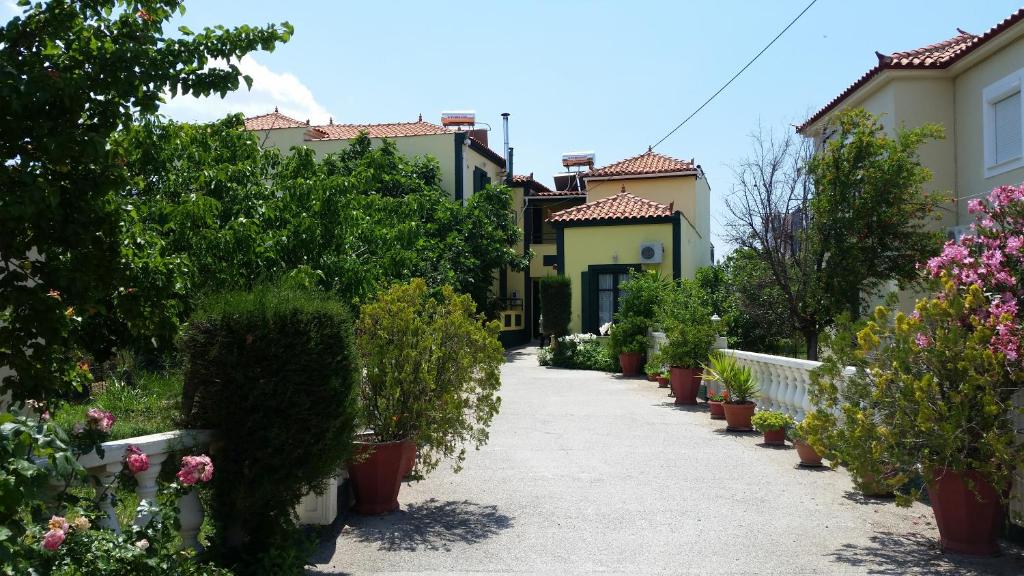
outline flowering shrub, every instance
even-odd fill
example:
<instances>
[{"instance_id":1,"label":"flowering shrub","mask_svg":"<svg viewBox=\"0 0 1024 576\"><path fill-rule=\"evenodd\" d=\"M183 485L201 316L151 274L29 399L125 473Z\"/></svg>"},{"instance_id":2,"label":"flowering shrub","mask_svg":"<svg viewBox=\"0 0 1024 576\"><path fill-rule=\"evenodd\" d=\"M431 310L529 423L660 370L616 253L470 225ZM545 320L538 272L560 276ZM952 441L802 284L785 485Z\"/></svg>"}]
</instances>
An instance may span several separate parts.
<instances>
[{"instance_id":1,"label":"flowering shrub","mask_svg":"<svg viewBox=\"0 0 1024 576\"><path fill-rule=\"evenodd\" d=\"M564 336L558 339L547 348L541 350L538 355L538 359L541 365L548 365L561 368L613 372L618 370L618 362L607 347L594 334L584 333Z\"/></svg>"},{"instance_id":2,"label":"flowering shrub","mask_svg":"<svg viewBox=\"0 0 1024 576\"><path fill-rule=\"evenodd\" d=\"M986 201L972 201L968 209L979 217L972 236L967 236L958 244L951 242L925 266L940 288L933 296L919 300L912 315L894 314L882 306L859 330L845 323L831 342L832 352L812 378L811 397L820 407L804 421L809 442L836 463L848 466L856 480L879 479L897 493L899 503L908 504L935 472L947 469L959 472L974 471L997 487L1007 487L1011 472L1024 463L1024 445L1016 441L1013 397L1024 385L1020 353L1021 321L1018 309L1024 260L1024 187L1005 187L995 189Z\"/></svg>"},{"instance_id":3,"label":"flowering shrub","mask_svg":"<svg viewBox=\"0 0 1024 576\"><path fill-rule=\"evenodd\" d=\"M210 481L213 475L214 467L209 457L205 455L183 457L181 468L175 477L186 486L190 486L201 482L205 483Z\"/></svg>"}]
</instances>

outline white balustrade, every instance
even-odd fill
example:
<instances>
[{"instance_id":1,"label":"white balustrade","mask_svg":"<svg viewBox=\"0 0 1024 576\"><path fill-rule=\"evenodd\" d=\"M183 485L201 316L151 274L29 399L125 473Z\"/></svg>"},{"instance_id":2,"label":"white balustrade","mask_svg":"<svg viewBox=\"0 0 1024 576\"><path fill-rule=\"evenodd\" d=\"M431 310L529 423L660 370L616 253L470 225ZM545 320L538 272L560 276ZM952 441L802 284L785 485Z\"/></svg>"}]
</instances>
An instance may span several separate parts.
<instances>
[{"instance_id":1,"label":"white balustrade","mask_svg":"<svg viewBox=\"0 0 1024 576\"><path fill-rule=\"evenodd\" d=\"M120 526L113 505L112 485L125 466L124 462L129 446L136 446L149 457L149 469L135 475L137 495L140 501L146 500L154 504L158 488L157 479L164 463L172 453L194 448L201 448L209 444L211 432L203 430L180 430L102 443L103 457L94 451L80 457L79 462L92 477L101 510L107 515L100 522L102 526L120 532ZM178 500L180 532L183 546L199 550L200 546L197 537L204 518L204 512L194 489ZM139 514L133 521L134 525L142 527L150 520L150 514Z\"/></svg>"},{"instance_id":2,"label":"white balustrade","mask_svg":"<svg viewBox=\"0 0 1024 576\"><path fill-rule=\"evenodd\" d=\"M810 381L810 372L822 364L818 362L737 350L722 350L721 352L735 358L739 364L750 368L755 381L759 387L759 394L757 400L759 408L779 411L789 415L799 422L813 408L808 393Z\"/></svg>"}]
</instances>

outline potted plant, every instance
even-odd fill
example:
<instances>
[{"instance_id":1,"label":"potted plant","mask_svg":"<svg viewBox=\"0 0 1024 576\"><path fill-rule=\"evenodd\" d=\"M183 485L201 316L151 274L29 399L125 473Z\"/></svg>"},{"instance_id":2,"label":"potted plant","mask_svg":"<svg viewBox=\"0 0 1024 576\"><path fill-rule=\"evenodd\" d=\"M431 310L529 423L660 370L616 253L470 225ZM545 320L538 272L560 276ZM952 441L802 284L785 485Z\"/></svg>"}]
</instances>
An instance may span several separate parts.
<instances>
[{"instance_id":1,"label":"potted plant","mask_svg":"<svg viewBox=\"0 0 1024 576\"><path fill-rule=\"evenodd\" d=\"M696 404L702 373L702 364L706 361L715 337L710 310L702 304L703 300L699 287L693 281L683 280L679 284L664 301L660 315L661 324L665 327L667 341L662 347L660 351L664 360L670 367L671 374L670 381L676 404Z\"/></svg>"},{"instance_id":2,"label":"potted plant","mask_svg":"<svg viewBox=\"0 0 1024 576\"><path fill-rule=\"evenodd\" d=\"M670 373L667 369L658 374L657 379L659 389L660 388L668 388L670 381Z\"/></svg>"},{"instance_id":3,"label":"potted plant","mask_svg":"<svg viewBox=\"0 0 1024 576\"><path fill-rule=\"evenodd\" d=\"M822 466L822 457L815 448L807 442L807 435L804 422L800 422L789 428L787 435L795 447L800 461L800 466L813 468Z\"/></svg>"},{"instance_id":4,"label":"potted plant","mask_svg":"<svg viewBox=\"0 0 1024 576\"><path fill-rule=\"evenodd\" d=\"M660 376L663 370L663 367L660 360L657 355L651 355L648 359L644 367L644 371L649 382L657 382L658 377Z\"/></svg>"},{"instance_id":5,"label":"potted plant","mask_svg":"<svg viewBox=\"0 0 1024 576\"><path fill-rule=\"evenodd\" d=\"M762 410L755 413L751 419L751 423L756 430L763 433L764 437L764 443L768 445L784 445L786 437L787 430L794 425L793 419L788 415L778 411L768 410Z\"/></svg>"},{"instance_id":6,"label":"potted plant","mask_svg":"<svg viewBox=\"0 0 1024 576\"><path fill-rule=\"evenodd\" d=\"M615 323L609 329L609 345L613 354L617 355L623 376L631 377L639 375L643 356L649 345L647 335L648 321L640 317L620 315Z\"/></svg>"},{"instance_id":7,"label":"potted plant","mask_svg":"<svg viewBox=\"0 0 1024 576\"><path fill-rule=\"evenodd\" d=\"M707 400L709 408L709 414L711 419L721 420L725 418L724 403L728 396L727 390L723 390L719 392L712 391L709 389Z\"/></svg>"},{"instance_id":8,"label":"potted plant","mask_svg":"<svg viewBox=\"0 0 1024 576\"><path fill-rule=\"evenodd\" d=\"M422 280L416 279L383 292L376 300L362 307L357 327L356 345L363 371L359 395L364 427L371 430L371 437L355 444L357 454L349 468L355 494L355 512L362 514L381 514L397 510L401 480L412 460L421 475L433 471L444 458L454 458L453 468L458 471L465 456L465 443L472 442L478 447L488 440L487 428L499 408L500 367L504 362L503 348L497 338L500 328L497 322L483 323L471 298L444 287L436 292L430 291Z\"/></svg>"},{"instance_id":9,"label":"potted plant","mask_svg":"<svg viewBox=\"0 0 1024 576\"><path fill-rule=\"evenodd\" d=\"M758 389L749 367L739 365L734 357L722 353L716 352L709 357L710 365L706 368L711 379L720 383L725 387L728 397L724 399L722 405L728 429L734 431L753 431L751 420L757 405L750 399L756 396Z\"/></svg>"},{"instance_id":10,"label":"potted plant","mask_svg":"<svg viewBox=\"0 0 1024 576\"><path fill-rule=\"evenodd\" d=\"M875 479L894 491L899 505L909 505L926 485L944 551L990 555L999 551L997 537L1012 475L1024 462L1024 445L1017 435L1015 397L1024 387L1024 362L1020 343L1024 292L1024 187L1004 186L993 191L986 201L972 200L967 209L978 216L972 235L947 243L940 255L928 261L926 269L937 282L935 295L918 300L913 315L893 314L882 306L858 329L846 324L832 340L831 351L811 383L811 400L820 406L813 414L816 434L827 439L836 437L841 441L838 455L854 465L870 464L886 473ZM849 450L864 427L870 450Z\"/></svg>"}]
</instances>

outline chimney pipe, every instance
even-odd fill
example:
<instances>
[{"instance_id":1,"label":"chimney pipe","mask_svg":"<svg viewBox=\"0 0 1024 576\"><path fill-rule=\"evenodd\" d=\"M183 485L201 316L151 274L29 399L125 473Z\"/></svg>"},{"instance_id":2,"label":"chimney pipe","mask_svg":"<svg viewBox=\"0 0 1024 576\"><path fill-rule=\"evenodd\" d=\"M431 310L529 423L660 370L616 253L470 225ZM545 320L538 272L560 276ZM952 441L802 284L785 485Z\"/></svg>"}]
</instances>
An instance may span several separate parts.
<instances>
[{"instance_id":1,"label":"chimney pipe","mask_svg":"<svg viewBox=\"0 0 1024 576\"><path fill-rule=\"evenodd\" d=\"M506 112L501 114L503 121L504 147L504 157L506 164L506 171L511 175L511 170L509 152L509 142L508 121L510 114Z\"/></svg>"},{"instance_id":2,"label":"chimney pipe","mask_svg":"<svg viewBox=\"0 0 1024 576\"><path fill-rule=\"evenodd\" d=\"M506 183L511 185L513 181L513 161L514 151L512 147L508 147L507 150L506 173Z\"/></svg>"}]
</instances>

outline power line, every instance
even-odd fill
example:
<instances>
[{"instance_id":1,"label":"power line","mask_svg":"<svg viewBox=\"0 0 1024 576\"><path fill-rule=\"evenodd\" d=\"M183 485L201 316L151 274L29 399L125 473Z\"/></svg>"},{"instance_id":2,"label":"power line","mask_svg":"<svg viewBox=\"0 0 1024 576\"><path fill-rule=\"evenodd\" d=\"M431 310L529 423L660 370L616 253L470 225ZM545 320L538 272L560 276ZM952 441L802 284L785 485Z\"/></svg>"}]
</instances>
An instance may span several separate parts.
<instances>
[{"instance_id":1,"label":"power line","mask_svg":"<svg viewBox=\"0 0 1024 576\"><path fill-rule=\"evenodd\" d=\"M710 97L693 112L651 147L651 149L655 148L671 136L711 102L746 70L799 20L818 0L812 0L802 11L742 68L723 85Z\"/></svg>"}]
</instances>

